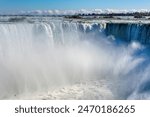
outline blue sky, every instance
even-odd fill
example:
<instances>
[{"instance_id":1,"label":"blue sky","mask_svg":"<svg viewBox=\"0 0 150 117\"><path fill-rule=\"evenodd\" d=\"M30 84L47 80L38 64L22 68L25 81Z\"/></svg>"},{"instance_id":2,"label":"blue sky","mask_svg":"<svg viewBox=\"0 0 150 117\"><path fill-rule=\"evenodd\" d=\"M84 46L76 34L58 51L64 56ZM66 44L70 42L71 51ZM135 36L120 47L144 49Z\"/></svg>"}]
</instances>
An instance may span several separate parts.
<instances>
[{"instance_id":1,"label":"blue sky","mask_svg":"<svg viewBox=\"0 0 150 117\"><path fill-rule=\"evenodd\" d=\"M27 10L41 10L54 9L67 10L72 9L70 10L82 9L96 9L94 8L105 9L109 8L112 9L150 9L150 0L0 0L0 11L10 11Z\"/></svg>"}]
</instances>

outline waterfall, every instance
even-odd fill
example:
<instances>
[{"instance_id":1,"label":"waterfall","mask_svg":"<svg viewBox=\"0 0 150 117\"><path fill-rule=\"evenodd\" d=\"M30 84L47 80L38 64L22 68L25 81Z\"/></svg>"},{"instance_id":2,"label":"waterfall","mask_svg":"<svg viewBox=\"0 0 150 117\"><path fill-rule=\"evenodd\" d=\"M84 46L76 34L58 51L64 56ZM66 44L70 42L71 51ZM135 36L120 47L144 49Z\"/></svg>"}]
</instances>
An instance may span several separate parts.
<instances>
[{"instance_id":1,"label":"waterfall","mask_svg":"<svg viewBox=\"0 0 150 117\"><path fill-rule=\"evenodd\" d=\"M106 35L112 35L119 39L121 39L128 42L135 41L139 42L143 44L150 44L150 25L148 24L138 24L138 23L136 24L132 23L134 24L128 23L108 23L106 26Z\"/></svg>"},{"instance_id":2,"label":"waterfall","mask_svg":"<svg viewBox=\"0 0 150 117\"><path fill-rule=\"evenodd\" d=\"M50 20L47 19L43 21L41 19L36 20L33 22L1 22L0 25L0 99L73 99L135 99L143 98L145 99L149 98L149 81L149 61L148 48L140 43L145 44L150 44L150 39L149 24L113 23L102 23L69 21L60 19L55 20L55 18ZM116 45L115 40L122 40L128 42L128 44L123 43Z\"/></svg>"}]
</instances>

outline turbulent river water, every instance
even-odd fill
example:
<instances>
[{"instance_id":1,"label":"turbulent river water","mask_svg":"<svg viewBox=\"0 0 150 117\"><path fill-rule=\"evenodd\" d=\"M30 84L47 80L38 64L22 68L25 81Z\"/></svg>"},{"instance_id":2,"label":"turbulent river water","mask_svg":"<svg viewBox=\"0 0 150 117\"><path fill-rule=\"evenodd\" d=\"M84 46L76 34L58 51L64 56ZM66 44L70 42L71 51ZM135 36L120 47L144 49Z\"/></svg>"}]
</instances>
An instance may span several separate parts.
<instances>
[{"instance_id":1,"label":"turbulent river water","mask_svg":"<svg viewBox=\"0 0 150 117\"><path fill-rule=\"evenodd\" d=\"M150 35L150 28L149 24L115 23L98 23L76 22L53 18L46 21L38 19L33 22L1 22L0 25L0 99L150 99L150 61L149 63L150 55L149 51Z\"/></svg>"}]
</instances>

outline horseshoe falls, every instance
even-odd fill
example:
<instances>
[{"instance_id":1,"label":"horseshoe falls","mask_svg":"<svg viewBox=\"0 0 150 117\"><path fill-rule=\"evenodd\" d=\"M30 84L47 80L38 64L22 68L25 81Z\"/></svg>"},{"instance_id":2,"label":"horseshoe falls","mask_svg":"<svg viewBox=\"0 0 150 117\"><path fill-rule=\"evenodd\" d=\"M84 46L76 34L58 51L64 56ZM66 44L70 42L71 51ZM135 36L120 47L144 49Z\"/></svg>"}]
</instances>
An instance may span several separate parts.
<instances>
[{"instance_id":1,"label":"horseshoe falls","mask_svg":"<svg viewBox=\"0 0 150 117\"><path fill-rule=\"evenodd\" d=\"M4 22L1 17L0 26L0 99L41 99L45 100L60 99L92 99L96 100L109 99L150 99L150 53L149 49L150 39L150 23L132 22L92 21L87 21L69 20L61 18L30 17L22 21L11 21L4 18Z\"/></svg>"}]
</instances>

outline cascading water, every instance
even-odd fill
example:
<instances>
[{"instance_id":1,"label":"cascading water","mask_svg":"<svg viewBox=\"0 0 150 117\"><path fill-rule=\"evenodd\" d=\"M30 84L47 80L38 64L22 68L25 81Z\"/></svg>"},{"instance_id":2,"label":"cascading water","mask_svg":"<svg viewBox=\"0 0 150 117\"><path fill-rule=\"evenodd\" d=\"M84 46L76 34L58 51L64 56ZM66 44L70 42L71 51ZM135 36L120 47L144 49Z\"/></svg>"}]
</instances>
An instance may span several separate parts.
<instances>
[{"instance_id":1,"label":"cascading water","mask_svg":"<svg viewBox=\"0 0 150 117\"><path fill-rule=\"evenodd\" d=\"M123 40L131 42L129 41L137 41L143 44L149 44L150 42L150 24L146 24L134 23L133 24L129 23L108 23L106 26L106 34L109 35L113 35L117 38L123 39Z\"/></svg>"},{"instance_id":2,"label":"cascading water","mask_svg":"<svg viewBox=\"0 0 150 117\"><path fill-rule=\"evenodd\" d=\"M51 20L49 21L36 21L31 23L25 22L14 22L0 23L0 99L149 99L149 71L149 62L148 47L145 47L136 42L134 42L127 44L123 42L118 44L115 39L108 35L112 35L116 38L129 39L128 37L132 38L132 34L124 35L124 32L117 32L119 31L128 30L134 26L116 26L104 23L82 23L59 20ZM129 32L134 32L132 28Z\"/></svg>"}]
</instances>

